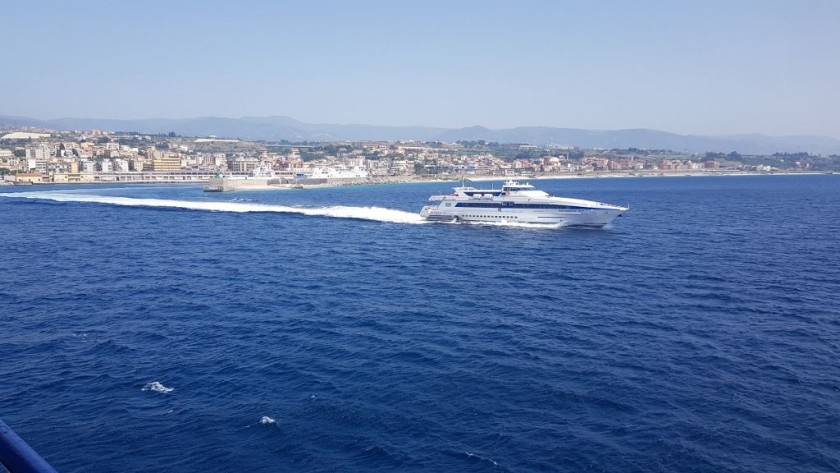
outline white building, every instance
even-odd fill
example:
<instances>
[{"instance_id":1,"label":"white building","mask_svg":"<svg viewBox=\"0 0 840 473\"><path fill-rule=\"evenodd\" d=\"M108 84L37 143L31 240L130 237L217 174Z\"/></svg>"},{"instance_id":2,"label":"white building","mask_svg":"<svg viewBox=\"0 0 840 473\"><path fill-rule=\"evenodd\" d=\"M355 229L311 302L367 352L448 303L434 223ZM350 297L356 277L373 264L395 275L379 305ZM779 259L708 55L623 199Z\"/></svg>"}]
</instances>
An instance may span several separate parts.
<instances>
[{"instance_id":1,"label":"white building","mask_svg":"<svg viewBox=\"0 0 840 473\"><path fill-rule=\"evenodd\" d=\"M37 170L43 173L47 172L47 165L52 156L52 150L49 146L43 145L31 147L26 147L26 158L29 163L30 161L29 170Z\"/></svg>"},{"instance_id":2,"label":"white building","mask_svg":"<svg viewBox=\"0 0 840 473\"><path fill-rule=\"evenodd\" d=\"M121 172L128 172L129 170L129 163L127 160L121 159L114 159L113 162L113 167L114 171Z\"/></svg>"}]
</instances>

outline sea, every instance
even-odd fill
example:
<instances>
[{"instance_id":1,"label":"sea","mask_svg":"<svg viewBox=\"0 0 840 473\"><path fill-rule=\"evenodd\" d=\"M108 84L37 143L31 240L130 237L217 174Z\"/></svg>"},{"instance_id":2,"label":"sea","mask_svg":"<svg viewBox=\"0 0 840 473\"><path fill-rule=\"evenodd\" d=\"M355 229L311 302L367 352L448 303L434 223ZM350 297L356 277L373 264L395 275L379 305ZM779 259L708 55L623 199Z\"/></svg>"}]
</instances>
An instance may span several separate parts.
<instances>
[{"instance_id":1,"label":"sea","mask_svg":"<svg viewBox=\"0 0 840 473\"><path fill-rule=\"evenodd\" d=\"M205 194L199 185L111 185L2 187L0 195L0 417L60 472L274 472L279 471L556 472L838 472L840 463L840 175L564 179L533 182L549 193L630 206L630 212L603 230L581 230L523 225L424 223L417 215L430 194L449 192L454 183L441 182Z\"/></svg>"}]
</instances>

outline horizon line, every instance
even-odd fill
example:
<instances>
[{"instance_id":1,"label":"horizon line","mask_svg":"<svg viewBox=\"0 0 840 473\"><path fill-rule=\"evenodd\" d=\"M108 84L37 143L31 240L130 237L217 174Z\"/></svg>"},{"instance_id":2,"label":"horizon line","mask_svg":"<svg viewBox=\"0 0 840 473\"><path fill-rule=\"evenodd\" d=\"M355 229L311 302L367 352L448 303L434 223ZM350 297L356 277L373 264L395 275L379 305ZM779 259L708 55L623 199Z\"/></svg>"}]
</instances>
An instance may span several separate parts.
<instances>
[{"instance_id":1,"label":"horizon line","mask_svg":"<svg viewBox=\"0 0 840 473\"><path fill-rule=\"evenodd\" d=\"M47 121L76 120L108 120L128 122L133 121L159 120L180 121L207 119L221 119L236 120L278 118L287 119L305 125L358 126L396 128L422 128L446 131L478 128L493 131L513 130L527 128L538 128L566 130L604 132L627 131L650 131L682 136L710 137L715 138L753 136L760 136L774 138L806 137L811 138L826 138L840 140L839 136L812 134L769 134L758 132L743 132L727 134L682 133L654 128L637 127L617 128L586 128L562 126L540 125L520 125L509 127L499 127L495 128L477 124L464 126L407 125L388 125L353 122L344 123L323 121L315 122L307 122L285 115L243 115L238 117L218 115L199 115L175 118L164 117L125 118L84 117L80 116L66 116L55 118L42 118L30 116L0 114L0 118L21 119Z\"/></svg>"}]
</instances>

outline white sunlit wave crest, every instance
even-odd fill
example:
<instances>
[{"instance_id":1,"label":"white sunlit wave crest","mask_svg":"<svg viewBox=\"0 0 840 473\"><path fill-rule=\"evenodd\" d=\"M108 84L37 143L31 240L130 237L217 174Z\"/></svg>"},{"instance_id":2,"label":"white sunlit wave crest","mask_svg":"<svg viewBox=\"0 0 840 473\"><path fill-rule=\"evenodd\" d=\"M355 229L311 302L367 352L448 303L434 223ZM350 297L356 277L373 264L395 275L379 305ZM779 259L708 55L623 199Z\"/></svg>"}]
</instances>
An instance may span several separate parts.
<instances>
[{"instance_id":1,"label":"white sunlit wave crest","mask_svg":"<svg viewBox=\"0 0 840 473\"><path fill-rule=\"evenodd\" d=\"M259 419L259 424L264 425L273 425L277 424L275 419L268 416L262 416L260 420Z\"/></svg>"},{"instance_id":2,"label":"white sunlit wave crest","mask_svg":"<svg viewBox=\"0 0 840 473\"><path fill-rule=\"evenodd\" d=\"M155 382L148 383L140 390L145 391L151 391L163 394L168 394L175 390L174 388L168 387L157 381L153 381Z\"/></svg>"}]
</instances>

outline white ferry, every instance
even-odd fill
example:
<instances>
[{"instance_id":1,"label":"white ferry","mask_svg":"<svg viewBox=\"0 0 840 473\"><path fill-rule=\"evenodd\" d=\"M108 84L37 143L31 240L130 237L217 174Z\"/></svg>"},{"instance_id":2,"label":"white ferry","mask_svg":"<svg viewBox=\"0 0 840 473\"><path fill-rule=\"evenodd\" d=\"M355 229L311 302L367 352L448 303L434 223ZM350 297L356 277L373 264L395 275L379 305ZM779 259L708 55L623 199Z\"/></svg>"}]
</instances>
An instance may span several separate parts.
<instances>
[{"instance_id":1,"label":"white ferry","mask_svg":"<svg viewBox=\"0 0 840 473\"><path fill-rule=\"evenodd\" d=\"M553 196L526 183L509 180L504 183L501 189L479 189L467 186L455 187L453 193L448 195L432 195L429 200L435 204L424 206L419 215L430 221L455 222L490 222L544 224L563 226L600 228L610 223L617 217L629 211L629 207L624 207L593 201Z\"/></svg>"}]
</instances>

